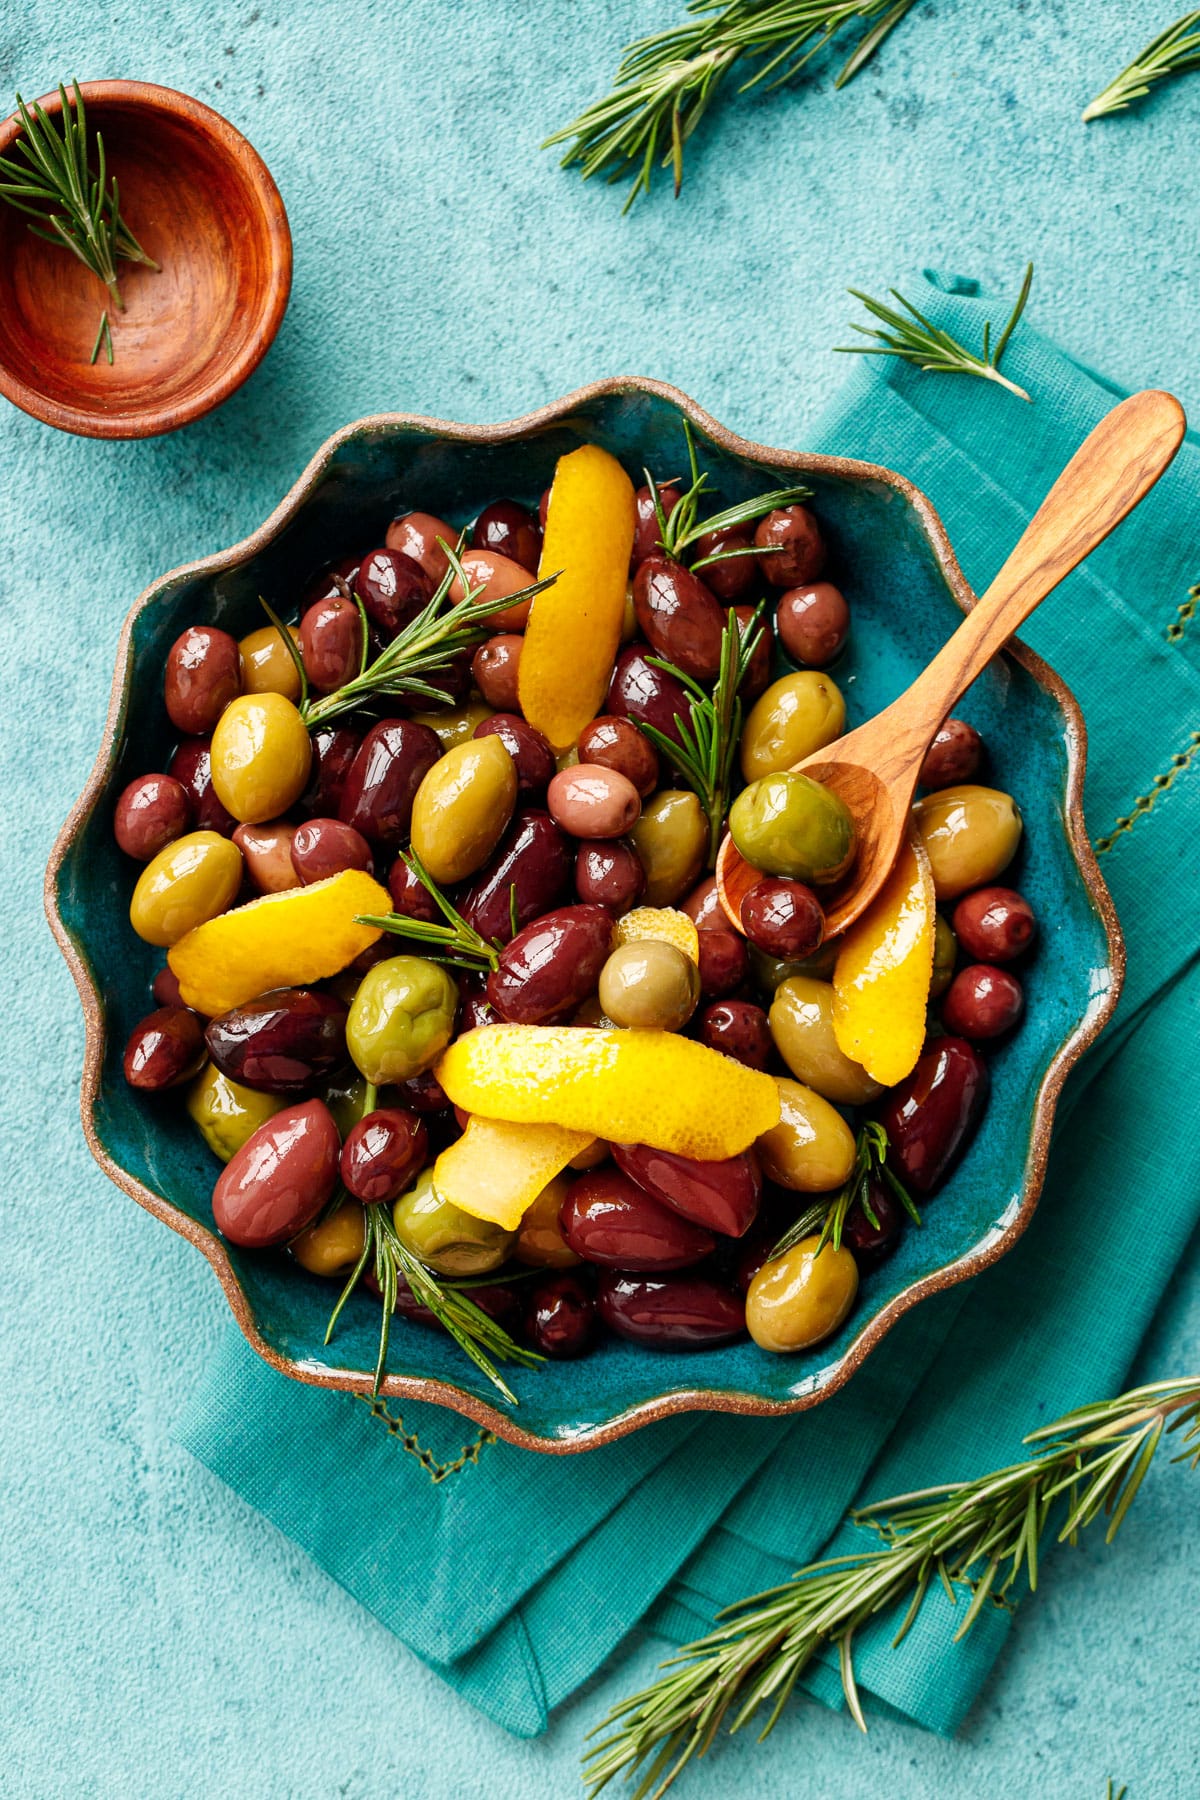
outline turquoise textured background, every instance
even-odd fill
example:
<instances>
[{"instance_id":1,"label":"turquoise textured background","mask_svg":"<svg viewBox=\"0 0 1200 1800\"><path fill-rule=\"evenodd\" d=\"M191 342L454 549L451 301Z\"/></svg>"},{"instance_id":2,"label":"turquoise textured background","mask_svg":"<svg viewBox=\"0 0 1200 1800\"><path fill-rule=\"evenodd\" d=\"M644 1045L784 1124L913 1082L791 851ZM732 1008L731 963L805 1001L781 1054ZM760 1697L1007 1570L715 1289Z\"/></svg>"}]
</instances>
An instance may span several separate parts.
<instances>
[{"instance_id":1,"label":"turquoise textured background","mask_svg":"<svg viewBox=\"0 0 1200 1800\"><path fill-rule=\"evenodd\" d=\"M745 434L796 445L846 369L827 347L845 338L847 281L877 291L911 265L957 266L1013 287L1027 255L1039 264L1031 319L1117 381L1170 385L1199 414L1193 329L1198 237L1194 151L1200 81L1165 90L1137 116L1082 128L1077 110L1168 14L1099 0L1011 8L923 0L871 70L839 96L827 84L724 109L694 151L682 202L662 191L621 221L614 195L560 174L535 141L604 85L624 37L670 19L671 0L616 4L368 4L115 5L95 12L0 3L0 91L40 92L62 73L133 75L189 89L227 113L255 142L280 182L297 242L296 291L277 344L257 378L216 417L174 438L135 446L68 441L6 408L0 421L0 650L10 685L3 729L7 919L0 943L3 1110L5 1579L0 1584L0 1684L5 1790L23 1794L466 1796L571 1795L581 1731L654 1660L647 1647L623 1659L535 1743L515 1744L460 1702L296 1551L170 1443L170 1427L226 1325L218 1290L202 1260L120 1196L92 1167L77 1131L75 1090L82 1036L72 987L39 916L40 867L98 742L116 633L129 600L162 569L239 538L265 515L327 432L360 413L391 406L477 419L507 417L596 375L632 370L671 378ZM766 1748L728 1748L680 1792L765 1796L1102 1794L1107 1774L1130 1782L1130 1800L1193 1792L1200 1640L1191 1599L1200 1517L1185 1473L1161 1466L1116 1547L1059 1558L961 1739L951 1745L881 1720L868 1739L800 1704ZM1147 1377L1200 1365L1194 1253L1147 1352Z\"/></svg>"}]
</instances>

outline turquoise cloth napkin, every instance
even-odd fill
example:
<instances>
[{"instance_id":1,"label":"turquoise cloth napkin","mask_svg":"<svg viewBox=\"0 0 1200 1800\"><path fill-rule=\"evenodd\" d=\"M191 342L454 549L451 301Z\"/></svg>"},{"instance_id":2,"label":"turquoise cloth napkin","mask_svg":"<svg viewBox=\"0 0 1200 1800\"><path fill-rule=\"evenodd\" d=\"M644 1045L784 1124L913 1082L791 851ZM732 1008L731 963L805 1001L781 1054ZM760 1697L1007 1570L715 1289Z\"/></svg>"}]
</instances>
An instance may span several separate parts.
<instances>
[{"instance_id":1,"label":"turquoise cloth napkin","mask_svg":"<svg viewBox=\"0 0 1200 1800\"><path fill-rule=\"evenodd\" d=\"M1072 685L1089 722L1088 820L1128 938L1129 972L1117 1020L1069 1083L1042 1203L1021 1244L990 1272L908 1314L842 1395L792 1422L705 1417L670 1420L585 1456L543 1457L508 1447L440 1408L369 1402L291 1383L266 1367L232 1331L179 1428L181 1443L296 1542L455 1688L510 1731L531 1736L638 1623L673 1644L701 1634L719 1606L783 1580L801 1562L871 1540L843 1520L856 1501L981 1472L1016 1455L1023 1433L1072 1406L1119 1389L1175 1264L1200 1218L1200 1112L1181 1087L1180 1046L1200 1042L1200 936L1187 895L1194 894L1200 821L1200 628L1188 590L1200 577L1200 443L1190 435L1175 465L1134 517L1077 572L1023 634ZM929 375L879 358L858 365L811 447L882 462L911 476L941 512L969 581L982 591L1075 447L1119 393L1022 324L1008 349L1005 369L1037 397L1032 407L981 381ZM950 1643L957 1618L938 1589L898 1652L885 1619L855 1646L860 1684L869 1702L947 1734L955 1730L992 1667L1013 1615L989 1608L964 1644ZM970 345L997 309L971 282L927 276L917 304ZM820 1702L843 1704L833 1662L813 1665L803 1685Z\"/></svg>"}]
</instances>

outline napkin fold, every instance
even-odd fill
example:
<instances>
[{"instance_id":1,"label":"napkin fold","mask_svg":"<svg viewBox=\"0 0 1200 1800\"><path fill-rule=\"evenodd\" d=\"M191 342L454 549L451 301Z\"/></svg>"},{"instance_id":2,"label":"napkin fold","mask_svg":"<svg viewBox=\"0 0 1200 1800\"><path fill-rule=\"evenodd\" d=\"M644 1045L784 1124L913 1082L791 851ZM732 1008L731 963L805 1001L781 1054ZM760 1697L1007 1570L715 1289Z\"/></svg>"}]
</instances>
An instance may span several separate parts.
<instances>
[{"instance_id":1,"label":"napkin fold","mask_svg":"<svg viewBox=\"0 0 1200 1800\"><path fill-rule=\"evenodd\" d=\"M669 1420L582 1456L548 1457L515 1449L438 1407L368 1401L290 1382L264 1365L232 1330L177 1429L182 1444L274 1523L457 1690L512 1733L531 1736L639 1623L673 1645L703 1633L717 1608L783 1580L802 1562L875 1540L845 1521L848 1509L873 1497L977 1474L1018 1455L1023 1434L1077 1404L1119 1390L1170 1276L1200 1218L1200 1108L1188 1100L1179 1047L1200 1041L1200 932L1181 896L1195 883L1200 825L1200 617L1190 590L1200 579L1200 443L1191 433L1174 465L1130 521L1089 559L1021 634L1072 686L1089 724L1086 816L1125 930L1130 965L1117 1019L1069 1081L1041 1204L1020 1245L989 1272L907 1314L842 1394L791 1422L697 1415ZM1006 351L1005 370L1036 397L1031 407L986 382L930 375L882 358L863 359L812 435L811 447L883 463L909 475L941 513L969 581L982 592L1064 464L1121 391L1021 324ZM1011 1611L987 1608L964 1643L950 1642L959 1616L937 1588L899 1650L885 1618L856 1641L856 1668L866 1703L953 1733L986 1679L1013 1620ZM973 282L929 273L903 289L938 324L972 344L997 306ZM806 1671L804 1689L829 1707L843 1704L832 1658Z\"/></svg>"}]
</instances>

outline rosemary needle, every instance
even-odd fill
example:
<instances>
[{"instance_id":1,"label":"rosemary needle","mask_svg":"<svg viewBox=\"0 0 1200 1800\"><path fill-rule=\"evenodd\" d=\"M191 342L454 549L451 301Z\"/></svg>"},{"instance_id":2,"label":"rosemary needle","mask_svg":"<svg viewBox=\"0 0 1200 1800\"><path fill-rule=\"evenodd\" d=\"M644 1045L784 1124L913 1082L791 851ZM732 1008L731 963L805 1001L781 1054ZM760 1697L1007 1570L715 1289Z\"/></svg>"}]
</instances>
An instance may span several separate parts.
<instances>
[{"instance_id":1,"label":"rosemary needle","mask_svg":"<svg viewBox=\"0 0 1200 1800\"><path fill-rule=\"evenodd\" d=\"M877 342L834 347L837 353L890 356L913 363L928 372L958 373L976 376L996 382L1027 402L1032 400L1028 392L999 372L1000 361L1027 303L1033 276L1033 262L1028 263L1016 303L993 348L991 342L991 321L984 323L982 353L977 355L930 321L896 290L888 290L904 310L904 314L856 289L848 290L887 330L852 323L851 329Z\"/></svg>"},{"instance_id":2,"label":"rosemary needle","mask_svg":"<svg viewBox=\"0 0 1200 1800\"><path fill-rule=\"evenodd\" d=\"M1124 109L1149 93L1153 84L1171 77L1200 68L1200 11L1193 11L1183 16L1152 40L1082 112L1084 123Z\"/></svg>"}]
</instances>

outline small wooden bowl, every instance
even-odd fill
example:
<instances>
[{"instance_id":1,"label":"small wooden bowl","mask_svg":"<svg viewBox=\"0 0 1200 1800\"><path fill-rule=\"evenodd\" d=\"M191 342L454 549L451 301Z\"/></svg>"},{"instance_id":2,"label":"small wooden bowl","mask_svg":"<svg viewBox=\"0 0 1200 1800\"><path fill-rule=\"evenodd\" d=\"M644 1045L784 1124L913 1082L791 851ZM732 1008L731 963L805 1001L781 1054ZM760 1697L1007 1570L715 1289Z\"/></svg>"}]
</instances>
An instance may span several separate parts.
<instances>
[{"instance_id":1,"label":"small wooden bowl","mask_svg":"<svg viewBox=\"0 0 1200 1800\"><path fill-rule=\"evenodd\" d=\"M291 238L282 199L265 165L247 140L216 112L184 94L138 81L81 83L89 132L101 131L110 174L118 179L122 214L146 253L162 265L159 273L125 260L117 264L124 311L108 308L115 356L111 367L103 348L93 364L89 358L107 297L100 281L64 247L49 243L28 230L28 216L0 203L0 392L36 419L72 433L99 438L136 438L166 433L203 415L224 401L252 373L273 340L287 305L293 268ZM22 128L17 115L0 124L0 155L10 155ZM62 110L56 93L40 103L53 118Z\"/></svg>"}]
</instances>

